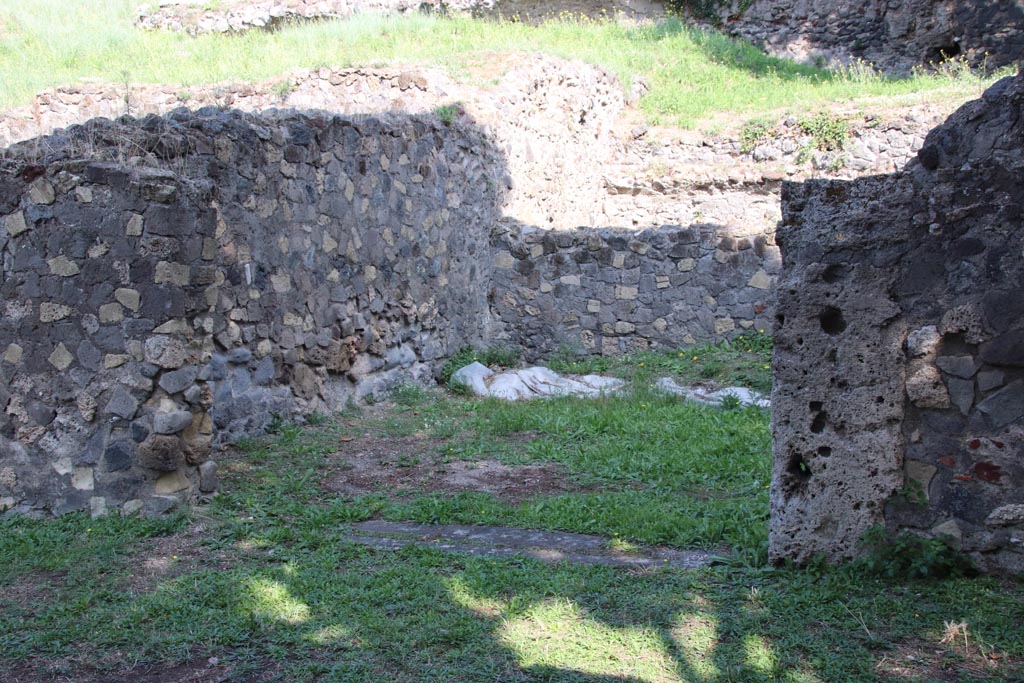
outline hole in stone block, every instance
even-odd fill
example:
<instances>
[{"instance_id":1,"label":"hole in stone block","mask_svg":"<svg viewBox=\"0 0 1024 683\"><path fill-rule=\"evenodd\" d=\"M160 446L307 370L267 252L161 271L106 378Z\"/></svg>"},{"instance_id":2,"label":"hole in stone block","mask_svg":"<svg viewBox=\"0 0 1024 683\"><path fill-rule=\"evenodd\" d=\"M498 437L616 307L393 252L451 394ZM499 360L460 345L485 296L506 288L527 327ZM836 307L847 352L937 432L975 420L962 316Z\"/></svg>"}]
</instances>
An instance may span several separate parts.
<instances>
[{"instance_id":1,"label":"hole in stone block","mask_svg":"<svg viewBox=\"0 0 1024 683\"><path fill-rule=\"evenodd\" d=\"M813 418L810 428L812 433L821 433L824 429L827 423L827 414L824 410L816 413Z\"/></svg>"},{"instance_id":2,"label":"hole in stone block","mask_svg":"<svg viewBox=\"0 0 1024 683\"><path fill-rule=\"evenodd\" d=\"M827 355L827 360L830 362L836 362L837 360L837 353L836 349L831 349Z\"/></svg>"},{"instance_id":3,"label":"hole in stone block","mask_svg":"<svg viewBox=\"0 0 1024 683\"><path fill-rule=\"evenodd\" d=\"M835 264L827 267L822 274L822 280L827 283L834 283L846 276L846 266L839 264Z\"/></svg>"},{"instance_id":4,"label":"hole in stone block","mask_svg":"<svg viewBox=\"0 0 1024 683\"><path fill-rule=\"evenodd\" d=\"M837 308L829 306L819 316L819 320L822 330L828 334L833 336L841 333L846 329L847 325L841 311Z\"/></svg>"},{"instance_id":5,"label":"hole in stone block","mask_svg":"<svg viewBox=\"0 0 1024 683\"><path fill-rule=\"evenodd\" d=\"M812 475L811 469L802 455L792 451L786 469L786 474L784 487L788 492L793 493L805 489L808 482Z\"/></svg>"},{"instance_id":6,"label":"hole in stone block","mask_svg":"<svg viewBox=\"0 0 1024 683\"><path fill-rule=\"evenodd\" d=\"M823 402L819 401L811 401L809 404L809 410L813 412L821 411L823 407Z\"/></svg>"},{"instance_id":7,"label":"hole in stone block","mask_svg":"<svg viewBox=\"0 0 1024 683\"><path fill-rule=\"evenodd\" d=\"M776 321L777 325L781 328L784 325L785 321L785 316L781 314L777 314L779 315L776 315Z\"/></svg>"},{"instance_id":8,"label":"hole in stone block","mask_svg":"<svg viewBox=\"0 0 1024 683\"><path fill-rule=\"evenodd\" d=\"M830 447L822 446L817 449L817 454L821 457L826 458L831 456L832 450Z\"/></svg>"}]
</instances>

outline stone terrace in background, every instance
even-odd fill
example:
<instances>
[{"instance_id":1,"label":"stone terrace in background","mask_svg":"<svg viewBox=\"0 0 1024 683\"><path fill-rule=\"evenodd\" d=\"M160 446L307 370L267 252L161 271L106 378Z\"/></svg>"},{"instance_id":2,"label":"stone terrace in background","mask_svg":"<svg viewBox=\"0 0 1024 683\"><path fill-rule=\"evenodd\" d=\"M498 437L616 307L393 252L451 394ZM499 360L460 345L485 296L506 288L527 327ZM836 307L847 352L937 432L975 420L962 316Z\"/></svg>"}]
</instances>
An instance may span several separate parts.
<instances>
[{"instance_id":1,"label":"stone terrace in background","mask_svg":"<svg viewBox=\"0 0 1024 683\"><path fill-rule=\"evenodd\" d=\"M719 18L726 30L749 40L771 54L800 61L825 63L836 62L846 64L858 59L871 63L888 72L907 72L915 66L937 63L952 57L963 57L972 67L992 69L1021 64L1024 59L1024 8L1019 2L1006 0L820 0L813 2L801 0L728 0L720 3Z\"/></svg>"},{"instance_id":2,"label":"stone terrace in background","mask_svg":"<svg viewBox=\"0 0 1024 683\"><path fill-rule=\"evenodd\" d=\"M140 9L136 23L141 28L186 32L191 34L236 32L254 29L275 29L288 22L346 18L361 14L405 14L413 12L445 14L463 14L487 18L502 18L533 23L566 16L635 21L662 19L666 14L663 5L655 0L226 0L211 8L207 0L164 0L156 10Z\"/></svg>"},{"instance_id":3,"label":"stone terrace in background","mask_svg":"<svg viewBox=\"0 0 1024 683\"><path fill-rule=\"evenodd\" d=\"M297 71L261 84L221 84L183 89L164 86L133 86L128 94L119 85L89 85L60 89L39 95L34 105L0 114L0 145L25 140L96 117L116 118L126 114L166 113L183 106L194 109L209 106L259 112L284 107L303 111L316 110L359 116L391 112L430 113L442 106L450 106L457 117L470 116L478 127L493 138L508 162L493 182L514 185L506 198L505 214L523 223L556 229L599 224L597 211L604 193L602 169L614 151L613 127L624 105L622 86L614 76L599 68L537 54L513 53L495 56L498 69L488 68L487 78L497 83L487 88L459 83L437 69L398 68ZM40 141L39 155L48 153Z\"/></svg>"},{"instance_id":4,"label":"stone terrace in background","mask_svg":"<svg viewBox=\"0 0 1024 683\"><path fill-rule=\"evenodd\" d=\"M1024 206L1024 75L998 81L980 100L967 104L928 137L915 162L904 173L848 181L817 181L786 185L779 237L784 259L776 311L773 408L774 469L772 478L770 552L772 558L806 561L821 553L833 561L855 556L860 536L874 524L950 540L987 571L1024 572Z\"/></svg>"}]
</instances>

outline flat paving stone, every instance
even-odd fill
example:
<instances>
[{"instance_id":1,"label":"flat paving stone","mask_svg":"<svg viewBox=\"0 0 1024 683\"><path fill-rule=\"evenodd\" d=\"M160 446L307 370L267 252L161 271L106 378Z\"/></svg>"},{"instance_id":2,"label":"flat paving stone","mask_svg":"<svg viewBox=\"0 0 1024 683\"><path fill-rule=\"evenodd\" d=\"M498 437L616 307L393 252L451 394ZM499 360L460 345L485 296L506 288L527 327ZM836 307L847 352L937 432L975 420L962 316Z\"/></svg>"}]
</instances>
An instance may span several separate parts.
<instances>
[{"instance_id":1,"label":"flat paving stone","mask_svg":"<svg viewBox=\"0 0 1024 683\"><path fill-rule=\"evenodd\" d=\"M397 549L411 545L465 553L476 556L505 558L523 556L550 562L564 562L632 567L671 566L681 568L699 568L712 564L712 555L704 551L641 547L633 552L615 551L609 547L609 539L599 536L562 532L527 530L503 527L460 525L435 525L372 520L351 525L354 533L347 537L347 541L382 549Z\"/></svg>"}]
</instances>

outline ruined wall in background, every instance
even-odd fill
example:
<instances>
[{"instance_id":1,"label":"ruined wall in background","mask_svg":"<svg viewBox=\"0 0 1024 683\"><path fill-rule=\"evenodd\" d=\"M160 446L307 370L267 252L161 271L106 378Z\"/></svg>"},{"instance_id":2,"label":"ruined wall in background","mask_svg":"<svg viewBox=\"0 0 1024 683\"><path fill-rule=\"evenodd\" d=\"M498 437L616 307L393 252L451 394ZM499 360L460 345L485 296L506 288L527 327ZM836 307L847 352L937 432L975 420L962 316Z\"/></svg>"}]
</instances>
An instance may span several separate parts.
<instances>
[{"instance_id":1,"label":"ruined wall in background","mask_svg":"<svg viewBox=\"0 0 1024 683\"><path fill-rule=\"evenodd\" d=\"M557 229L596 224L604 192L603 169L613 152L613 125L625 103L619 79L597 67L540 54L502 53L499 68L470 66L467 80L487 83L486 87L457 82L441 70L425 68L369 68L298 70L261 83L226 83L188 87L129 84L86 84L47 91L37 95L32 105L0 113L0 146L31 139L98 117L115 119L123 115L165 114L181 107L192 109L212 107L258 112L287 108L303 111L318 110L357 117L392 112L430 114L445 106L451 119L470 122L486 134L506 159L490 181L505 188L505 215L525 224ZM47 153L45 140L34 143Z\"/></svg>"},{"instance_id":2,"label":"ruined wall in background","mask_svg":"<svg viewBox=\"0 0 1024 683\"><path fill-rule=\"evenodd\" d=\"M997 82L980 100L967 104L929 135L915 162L902 174L849 181L813 181L784 187L784 221L777 235L784 254L775 328L771 557L806 561L819 552L834 560L854 556L862 533L875 524L949 540L988 571L1024 572L1024 203L1024 76Z\"/></svg>"},{"instance_id":3,"label":"ruined wall in background","mask_svg":"<svg viewBox=\"0 0 1024 683\"><path fill-rule=\"evenodd\" d=\"M259 432L277 415L341 407L348 399L430 373L433 362L480 340L487 313L488 242L502 196L492 176L502 168L500 154L468 124L443 125L434 117L339 118L286 114L253 118L236 112L180 113L167 117L73 127L52 138L7 149L0 175L0 295L0 507L61 513L80 509L161 512L217 485L211 449L242 434Z\"/></svg>"},{"instance_id":4,"label":"ruined wall in background","mask_svg":"<svg viewBox=\"0 0 1024 683\"><path fill-rule=\"evenodd\" d=\"M807 2L800 0L732 0L722 6L720 17L726 29L755 43L771 54L803 61L842 62L863 59L887 71L905 72L918 65L942 61L945 57L964 56L973 67L997 68L1021 63L1024 58L1024 6L1014 0L831 0L824 2Z\"/></svg>"},{"instance_id":5,"label":"ruined wall in background","mask_svg":"<svg viewBox=\"0 0 1024 683\"><path fill-rule=\"evenodd\" d=\"M765 329L771 326L774 282L781 265L772 230L738 238L714 225L670 226L645 230L585 229L553 232L528 229L503 235L498 241L490 295L494 326L506 340L524 348L531 359L547 356L565 346L579 353L614 355L650 349L670 349L731 337L749 329Z\"/></svg>"}]
</instances>

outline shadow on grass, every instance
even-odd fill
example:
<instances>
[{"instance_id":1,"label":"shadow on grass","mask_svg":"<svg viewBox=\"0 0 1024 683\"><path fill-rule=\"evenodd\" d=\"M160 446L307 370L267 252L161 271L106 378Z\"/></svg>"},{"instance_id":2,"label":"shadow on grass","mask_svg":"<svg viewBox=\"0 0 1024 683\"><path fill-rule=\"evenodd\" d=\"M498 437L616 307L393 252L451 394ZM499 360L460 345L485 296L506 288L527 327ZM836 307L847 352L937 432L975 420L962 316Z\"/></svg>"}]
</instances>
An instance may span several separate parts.
<instances>
[{"instance_id":1,"label":"shadow on grass","mask_svg":"<svg viewBox=\"0 0 1024 683\"><path fill-rule=\"evenodd\" d=\"M985 579L892 584L841 570L816 574L784 570L735 569L631 571L618 568L541 563L530 559L492 560L417 548L383 552L350 545L338 524L280 518L275 524L216 526L195 542L194 563L138 583L136 574L151 547L127 540L96 563L87 558L93 532L101 534L106 549L112 535L87 520L51 537L72 551L66 564L46 565L68 574L47 593L19 606L9 581L0 597L0 670L27 657L41 672L59 662L70 681L100 680L115 683L137 680L141 671L158 671L217 657L228 681L419 681L684 682L877 681L876 662L887 656L901 656L900 643L912 642L963 680L1015 681L1024 655L1024 584ZM997 660L938 644L947 619L969 623L974 642L1003 658ZM923 666L906 680L932 680ZM175 542L189 533L183 529L168 539ZM29 530L45 522L19 521Z\"/></svg>"}]
</instances>

